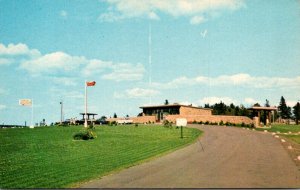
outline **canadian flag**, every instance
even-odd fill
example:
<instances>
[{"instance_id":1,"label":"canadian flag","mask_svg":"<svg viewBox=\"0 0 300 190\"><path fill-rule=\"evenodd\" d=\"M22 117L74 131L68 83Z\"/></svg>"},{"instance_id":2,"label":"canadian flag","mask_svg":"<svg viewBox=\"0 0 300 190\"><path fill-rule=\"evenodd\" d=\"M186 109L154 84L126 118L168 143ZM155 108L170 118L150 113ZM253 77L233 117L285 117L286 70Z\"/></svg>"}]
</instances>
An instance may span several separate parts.
<instances>
[{"instance_id":1,"label":"canadian flag","mask_svg":"<svg viewBox=\"0 0 300 190\"><path fill-rule=\"evenodd\" d=\"M86 82L86 86L95 86L96 82L94 81L88 81L90 82Z\"/></svg>"}]
</instances>

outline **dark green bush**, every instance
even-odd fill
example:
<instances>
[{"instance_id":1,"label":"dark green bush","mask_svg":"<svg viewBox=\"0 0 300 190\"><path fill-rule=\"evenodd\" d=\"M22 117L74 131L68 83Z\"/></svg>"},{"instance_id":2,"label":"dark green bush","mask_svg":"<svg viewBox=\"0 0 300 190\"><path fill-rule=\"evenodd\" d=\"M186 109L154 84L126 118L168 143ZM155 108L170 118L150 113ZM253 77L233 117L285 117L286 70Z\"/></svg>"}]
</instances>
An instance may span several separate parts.
<instances>
[{"instance_id":1,"label":"dark green bush","mask_svg":"<svg viewBox=\"0 0 300 190\"><path fill-rule=\"evenodd\" d=\"M224 122L221 120L219 123L219 125L224 125Z\"/></svg>"},{"instance_id":2,"label":"dark green bush","mask_svg":"<svg viewBox=\"0 0 300 190\"><path fill-rule=\"evenodd\" d=\"M83 130L73 135L73 139L76 140L88 140L97 138L97 136L95 132L94 132L90 129L86 129L84 130Z\"/></svg>"},{"instance_id":3,"label":"dark green bush","mask_svg":"<svg viewBox=\"0 0 300 190\"><path fill-rule=\"evenodd\" d=\"M204 124L208 125L209 123L209 121L206 121Z\"/></svg>"},{"instance_id":4,"label":"dark green bush","mask_svg":"<svg viewBox=\"0 0 300 190\"><path fill-rule=\"evenodd\" d=\"M225 124L226 126L230 126L233 125L229 122L226 122Z\"/></svg>"},{"instance_id":5,"label":"dark green bush","mask_svg":"<svg viewBox=\"0 0 300 190\"><path fill-rule=\"evenodd\" d=\"M174 123L167 121L169 120L164 120L163 122L163 126L167 128L172 128L172 124Z\"/></svg>"},{"instance_id":6,"label":"dark green bush","mask_svg":"<svg viewBox=\"0 0 300 190\"><path fill-rule=\"evenodd\" d=\"M115 121L111 121L107 124L110 126L117 125L117 122Z\"/></svg>"}]
</instances>

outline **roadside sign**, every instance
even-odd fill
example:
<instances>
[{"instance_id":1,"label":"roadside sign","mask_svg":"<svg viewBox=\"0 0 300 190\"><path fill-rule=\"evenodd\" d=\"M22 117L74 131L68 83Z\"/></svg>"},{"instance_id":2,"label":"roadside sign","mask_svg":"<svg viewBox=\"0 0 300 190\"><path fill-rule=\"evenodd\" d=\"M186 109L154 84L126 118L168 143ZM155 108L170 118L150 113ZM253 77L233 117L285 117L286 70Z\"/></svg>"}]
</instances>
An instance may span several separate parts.
<instances>
[{"instance_id":1,"label":"roadside sign","mask_svg":"<svg viewBox=\"0 0 300 190\"><path fill-rule=\"evenodd\" d=\"M181 126L187 126L187 119L185 118L177 118L176 121L176 126L180 127Z\"/></svg>"}]
</instances>

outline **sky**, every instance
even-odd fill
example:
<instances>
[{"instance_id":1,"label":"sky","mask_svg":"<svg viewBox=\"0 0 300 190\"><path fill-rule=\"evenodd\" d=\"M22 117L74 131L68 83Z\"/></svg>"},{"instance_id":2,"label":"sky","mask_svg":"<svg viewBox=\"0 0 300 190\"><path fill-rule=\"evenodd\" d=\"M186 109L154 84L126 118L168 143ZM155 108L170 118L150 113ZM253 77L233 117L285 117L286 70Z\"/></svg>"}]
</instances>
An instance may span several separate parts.
<instances>
[{"instance_id":1,"label":"sky","mask_svg":"<svg viewBox=\"0 0 300 190\"><path fill-rule=\"evenodd\" d=\"M166 99L171 103L191 104L195 106L203 106L207 103L212 104L222 102L228 104L232 103L249 107L257 102L263 105L267 98L272 106L278 106L281 95L285 98L289 106L294 106L300 98L300 1L296 0L145 0L42 0L19 1L15 0L0 0L0 124L16 124L21 125L31 120L31 107L19 106L19 99L33 99L33 122L37 123L45 119L48 124L60 120L60 101L64 103L64 118L81 118L80 113L84 112L84 95L85 81L96 81L96 85L88 88L88 112L97 113L99 117L103 115L110 117L116 113L119 117L134 116L141 112L140 106L163 104Z\"/></svg>"}]
</instances>

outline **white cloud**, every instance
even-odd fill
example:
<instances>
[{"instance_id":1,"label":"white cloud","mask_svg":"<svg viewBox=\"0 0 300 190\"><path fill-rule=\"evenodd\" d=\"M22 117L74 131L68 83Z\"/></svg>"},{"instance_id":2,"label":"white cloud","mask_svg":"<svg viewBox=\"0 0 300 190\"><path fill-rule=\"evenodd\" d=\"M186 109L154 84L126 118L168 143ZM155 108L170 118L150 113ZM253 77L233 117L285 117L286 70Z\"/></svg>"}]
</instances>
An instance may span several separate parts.
<instances>
[{"instance_id":1,"label":"white cloud","mask_svg":"<svg viewBox=\"0 0 300 190\"><path fill-rule=\"evenodd\" d=\"M289 88L300 89L300 76L292 78L276 77L255 77L248 74L242 73L231 75L223 75L216 77L212 77L198 76L194 78L190 78L183 76L166 83L153 83L153 87L165 89L171 89L178 88L186 86L203 85L218 86L222 85L235 86L244 86L250 88L264 88L268 89L277 88Z\"/></svg>"},{"instance_id":2,"label":"white cloud","mask_svg":"<svg viewBox=\"0 0 300 190\"><path fill-rule=\"evenodd\" d=\"M76 76L81 75L86 76L99 76L103 79L117 81L117 82L124 81L133 81L142 80L145 70L144 66L142 64L120 63L115 63L108 61L103 61L98 59L94 59L90 60L82 56L73 56L63 52L56 52L52 53L26 58L28 59L22 59L19 68L28 71L31 75L35 76L48 75L60 75L66 78L55 78L52 80L56 83L62 82L66 85L71 86L76 84L68 78L71 76ZM2 46L2 54L17 55L17 54L34 52L39 51L30 49L24 44L17 48L9 44L7 49L3 44L0 48L0 50ZM0 64L9 64L10 61L13 61L14 56L10 59L2 58L0 56ZM68 76L67 78L64 76Z\"/></svg>"},{"instance_id":3,"label":"white cloud","mask_svg":"<svg viewBox=\"0 0 300 190\"><path fill-rule=\"evenodd\" d=\"M67 11L63 10L61 10L59 14L60 14L61 17L66 18L68 15Z\"/></svg>"},{"instance_id":4,"label":"white cloud","mask_svg":"<svg viewBox=\"0 0 300 190\"><path fill-rule=\"evenodd\" d=\"M195 16L190 19L190 24L191 24L195 25L200 24L204 22L205 22L205 18L202 16Z\"/></svg>"},{"instance_id":5,"label":"white cloud","mask_svg":"<svg viewBox=\"0 0 300 190\"><path fill-rule=\"evenodd\" d=\"M288 106L292 108L297 104L297 101L286 101L287 106Z\"/></svg>"},{"instance_id":6,"label":"white cloud","mask_svg":"<svg viewBox=\"0 0 300 190\"><path fill-rule=\"evenodd\" d=\"M90 60L87 66L83 69L83 73L85 76L89 76L94 74L98 74L103 72L107 69L109 69L113 68L113 65L115 65L111 62L104 61L93 59L94 60Z\"/></svg>"},{"instance_id":7,"label":"white cloud","mask_svg":"<svg viewBox=\"0 0 300 190\"><path fill-rule=\"evenodd\" d=\"M7 106L5 105L1 105L0 103L0 110L2 110L6 109Z\"/></svg>"},{"instance_id":8,"label":"white cloud","mask_svg":"<svg viewBox=\"0 0 300 190\"><path fill-rule=\"evenodd\" d=\"M111 80L119 82L122 81L132 81L141 80L145 71L145 70L144 66L141 64L137 64L135 65L127 63L120 63L118 64L114 64L112 67L112 72L108 74L103 75L103 79Z\"/></svg>"},{"instance_id":9,"label":"white cloud","mask_svg":"<svg viewBox=\"0 0 300 190\"><path fill-rule=\"evenodd\" d=\"M187 106L191 105L196 107L199 105L197 104L186 101L183 101L178 103L182 105L187 105Z\"/></svg>"},{"instance_id":10,"label":"white cloud","mask_svg":"<svg viewBox=\"0 0 300 190\"><path fill-rule=\"evenodd\" d=\"M124 18L123 16L117 15L116 14L112 12L107 12L109 13L102 13L98 18L99 21L102 22L112 22L120 20Z\"/></svg>"},{"instance_id":11,"label":"white cloud","mask_svg":"<svg viewBox=\"0 0 300 190\"><path fill-rule=\"evenodd\" d=\"M165 83L161 83L153 82L152 85L153 87L163 89L170 89L179 88L187 86L192 86L197 84L206 83L210 80L208 79L210 78L201 76L194 78L190 78L183 76L180 77L175 79L169 82Z\"/></svg>"},{"instance_id":12,"label":"white cloud","mask_svg":"<svg viewBox=\"0 0 300 190\"><path fill-rule=\"evenodd\" d=\"M76 86L77 84L76 80L75 78L65 77L53 77L52 80L55 84L58 84L66 86Z\"/></svg>"},{"instance_id":13,"label":"white cloud","mask_svg":"<svg viewBox=\"0 0 300 190\"><path fill-rule=\"evenodd\" d=\"M230 103L237 104L237 101L229 97L217 97L213 96L211 97L205 97L201 99L198 101L200 105L208 104L213 105L213 104L222 102L226 104L227 105L232 104Z\"/></svg>"},{"instance_id":14,"label":"white cloud","mask_svg":"<svg viewBox=\"0 0 300 190\"><path fill-rule=\"evenodd\" d=\"M198 15L209 12L214 12L224 10L235 10L245 5L243 0L213 0L215 1L207 0L150 0L142 0L144 1L136 0L103 0L110 5L108 12L104 13L100 15L99 20L111 22L123 19L138 17L146 18L155 19L159 18L158 13L163 13L175 17L184 16L193 17L190 22L193 24L199 24L204 21L204 18Z\"/></svg>"},{"instance_id":15,"label":"white cloud","mask_svg":"<svg viewBox=\"0 0 300 190\"><path fill-rule=\"evenodd\" d=\"M84 57L71 56L63 52L56 52L48 54L38 57L40 58L25 61L21 63L20 68L24 69L33 74L51 73L54 72L70 72L74 71L79 68L80 65L85 64L89 61L84 58Z\"/></svg>"},{"instance_id":16,"label":"white cloud","mask_svg":"<svg viewBox=\"0 0 300 190\"><path fill-rule=\"evenodd\" d=\"M135 88L131 89L128 89L123 92L115 92L114 95L115 98L148 98L150 96L154 96L159 94L159 91L151 89Z\"/></svg>"},{"instance_id":17,"label":"white cloud","mask_svg":"<svg viewBox=\"0 0 300 190\"><path fill-rule=\"evenodd\" d=\"M150 18L148 19L155 20L160 20L159 16L154 12L150 12L148 16Z\"/></svg>"},{"instance_id":18,"label":"white cloud","mask_svg":"<svg viewBox=\"0 0 300 190\"><path fill-rule=\"evenodd\" d=\"M40 52L38 50L34 49L29 49L27 45L25 44L20 43L15 45L16 44L8 44L6 47L5 45L0 43L0 56L14 56L25 55L33 57L36 57L40 55Z\"/></svg>"},{"instance_id":19,"label":"white cloud","mask_svg":"<svg viewBox=\"0 0 300 190\"><path fill-rule=\"evenodd\" d=\"M0 65L8 65L12 63L14 61L12 59L2 58L0 58Z\"/></svg>"},{"instance_id":20,"label":"white cloud","mask_svg":"<svg viewBox=\"0 0 300 190\"><path fill-rule=\"evenodd\" d=\"M260 105L260 101L258 101L252 98L245 98L244 101L246 104L251 105L256 104L254 103L259 103Z\"/></svg>"}]
</instances>

